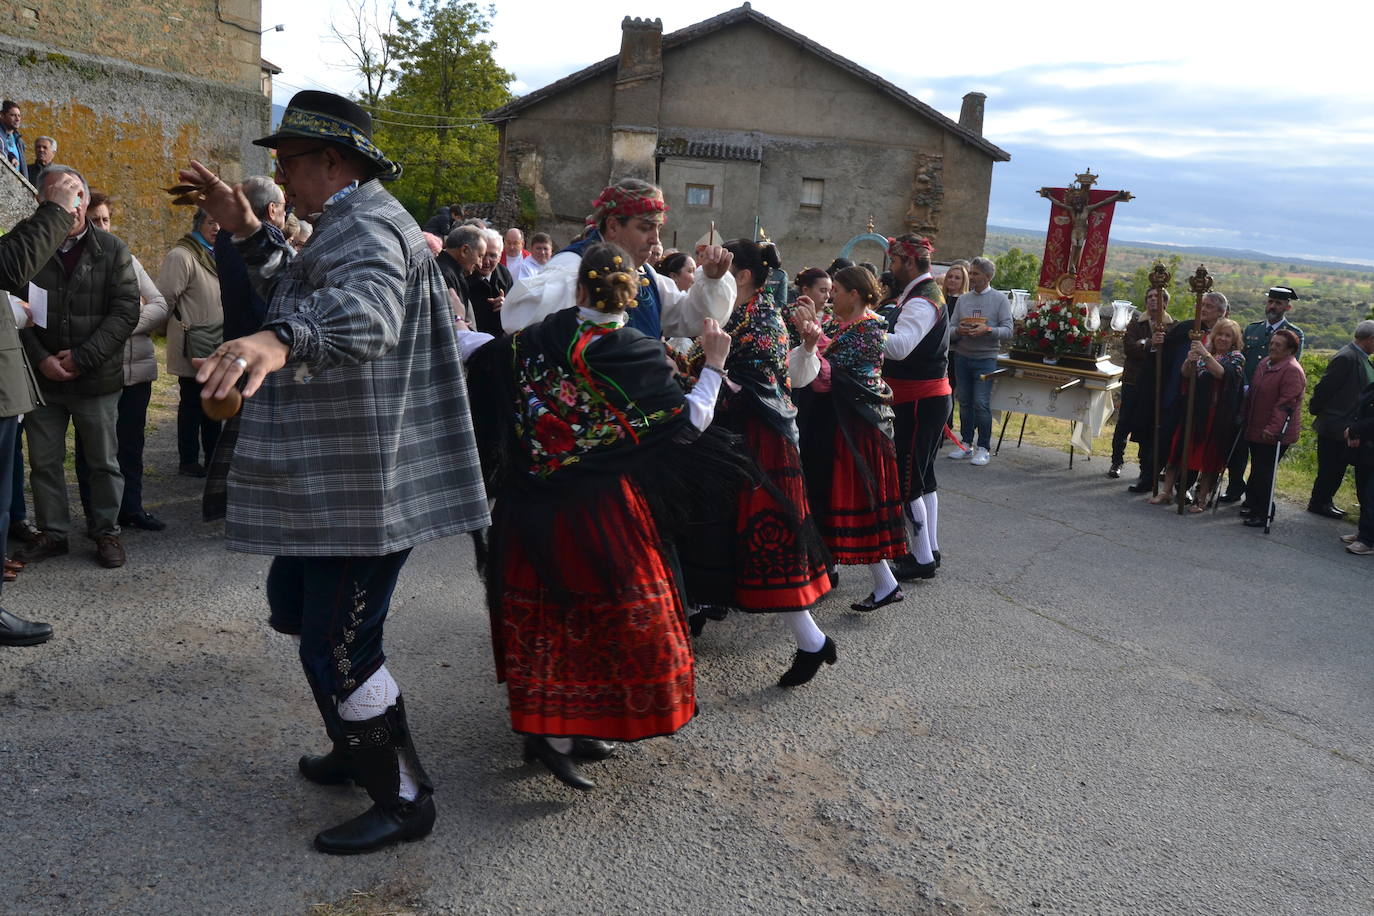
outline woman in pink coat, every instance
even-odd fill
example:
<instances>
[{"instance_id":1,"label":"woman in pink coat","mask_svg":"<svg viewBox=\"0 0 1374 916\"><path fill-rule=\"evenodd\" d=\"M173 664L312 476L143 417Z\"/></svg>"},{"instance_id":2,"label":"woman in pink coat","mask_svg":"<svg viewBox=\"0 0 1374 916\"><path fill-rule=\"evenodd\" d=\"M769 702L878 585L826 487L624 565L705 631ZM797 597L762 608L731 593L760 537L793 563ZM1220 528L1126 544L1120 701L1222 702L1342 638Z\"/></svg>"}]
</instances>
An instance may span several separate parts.
<instances>
[{"instance_id":1,"label":"woman in pink coat","mask_svg":"<svg viewBox=\"0 0 1374 916\"><path fill-rule=\"evenodd\" d=\"M1240 510L1246 526L1257 527L1265 525L1270 512L1277 459L1297 440L1302 426L1302 402L1306 386L1305 374L1296 357L1300 344L1296 334L1285 328L1276 331L1270 339L1269 354L1256 369L1249 388L1244 413L1245 437L1250 453L1250 477L1246 484L1246 499Z\"/></svg>"}]
</instances>

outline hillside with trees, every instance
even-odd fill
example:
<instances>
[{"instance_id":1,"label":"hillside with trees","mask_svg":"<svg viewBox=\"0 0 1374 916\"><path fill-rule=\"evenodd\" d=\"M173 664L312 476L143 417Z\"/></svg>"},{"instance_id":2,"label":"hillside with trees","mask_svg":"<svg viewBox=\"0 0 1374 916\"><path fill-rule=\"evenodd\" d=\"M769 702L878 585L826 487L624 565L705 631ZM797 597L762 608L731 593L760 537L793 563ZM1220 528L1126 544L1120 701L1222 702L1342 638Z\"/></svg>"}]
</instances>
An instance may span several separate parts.
<instances>
[{"instance_id":1,"label":"hillside with trees","mask_svg":"<svg viewBox=\"0 0 1374 916\"><path fill-rule=\"evenodd\" d=\"M1262 318L1267 289L1276 285L1290 286L1302 297L1295 303L1289 319L1302 328L1309 348L1334 350L1348 342L1356 322L1371 316L1371 305L1374 301L1374 268L1348 264L1333 264L1247 252L1224 252L1216 249L1194 250L1127 242L1110 246L1102 291L1103 302L1126 298L1142 308L1149 270L1158 259L1174 272L1173 311L1180 318L1194 300L1187 287L1187 277L1202 263L1213 277L1215 289L1224 293L1231 304L1232 314L1242 325ZM1044 244L1044 236L989 228L985 249L998 264L997 287L1034 289Z\"/></svg>"}]
</instances>

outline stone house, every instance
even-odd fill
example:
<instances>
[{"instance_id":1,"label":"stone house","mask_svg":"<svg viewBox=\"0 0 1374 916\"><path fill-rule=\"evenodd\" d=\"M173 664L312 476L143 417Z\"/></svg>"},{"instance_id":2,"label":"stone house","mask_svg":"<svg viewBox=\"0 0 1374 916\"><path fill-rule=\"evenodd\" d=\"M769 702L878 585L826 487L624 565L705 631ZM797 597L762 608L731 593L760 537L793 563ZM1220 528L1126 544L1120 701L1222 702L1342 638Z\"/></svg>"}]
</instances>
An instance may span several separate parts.
<instances>
[{"instance_id":1,"label":"stone house","mask_svg":"<svg viewBox=\"0 0 1374 916\"><path fill-rule=\"evenodd\" d=\"M809 265L825 266L872 218L879 233L917 232L934 238L938 260L982 254L993 164L1011 157L981 135L984 95L968 93L958 123L871 72L745 5L665 36L660 21L624 18L620 53L511 102L487 115L501 130L498 224L518 223L551 232L560 244L579 233L591 200L609 180L632 175L661 185L671 209L663 240L665 247L690 247L713 223L725 237L753 236L759 227L779 245L790 273ZM882 251L873 243L855 250L855 259L881 261Z\"/></svg>"},{"instance_id":2,"label":"stone house","mask_svg":"<svg viewBox=\"0 0 1374 916\"><path fill-rule=\"evenodd\" d=\"M232 180L268 169L268 157L250 141L267 133L271 102L263 94L264 64L260 56L261 0L130 0L116 5L73 0L11 0L0 4L0 94L19 103L23 116L22 132L30 151L37 135L50 135L58 140L57 162L78 168L93 188L111 194L115 201L115 230L153 274L171 243L190 229L191 209L172 206L160 188L174 184L176 168L195 157ZM33 209L31 190L10 170L0 177L0 193L12 201L3 209L8 219L13 207Z\"/></svg>"}]
</instances>

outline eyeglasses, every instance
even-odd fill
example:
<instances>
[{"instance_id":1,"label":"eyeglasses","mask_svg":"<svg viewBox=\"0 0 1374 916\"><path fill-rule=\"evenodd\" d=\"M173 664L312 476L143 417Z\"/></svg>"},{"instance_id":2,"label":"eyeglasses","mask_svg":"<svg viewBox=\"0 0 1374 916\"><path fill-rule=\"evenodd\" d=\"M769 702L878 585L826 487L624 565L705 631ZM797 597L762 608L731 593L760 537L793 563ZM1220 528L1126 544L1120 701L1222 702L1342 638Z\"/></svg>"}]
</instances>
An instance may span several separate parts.
<instances>
[{"instance_id":1,"label":"eyeglasses","mask_svg":"<svg viewBox=\"0 0 1374 916\"><path fill-rule=\"evenodd\" d=\"M293 154L285 155L278 154L276 158L277 167L284 175L288 173L285 164L285 162L324 151L327 147L322 145Z\"/></svg>"}]
</instances>

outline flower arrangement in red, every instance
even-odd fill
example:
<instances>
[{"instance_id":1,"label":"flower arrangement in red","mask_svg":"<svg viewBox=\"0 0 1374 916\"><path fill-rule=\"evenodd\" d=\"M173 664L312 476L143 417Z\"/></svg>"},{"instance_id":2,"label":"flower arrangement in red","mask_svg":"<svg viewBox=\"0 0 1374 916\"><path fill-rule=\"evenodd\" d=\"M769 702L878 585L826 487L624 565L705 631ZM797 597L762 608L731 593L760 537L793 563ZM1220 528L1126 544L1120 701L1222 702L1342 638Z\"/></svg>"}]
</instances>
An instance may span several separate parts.
<instances>
[{"instance_id":1,"label":"flower arrangement in red","mask_svg":"<svg viewBox=\"0 0 1374 916\"><path fill-rule=\"evenodd\" d=\"M1013 341L1013 349L1035 352L1048 356L1071 355L1094 355L1104 336L1099 322L1092 322L1091 312L1098 307L1094 304L1075 304L1069 300L1056 300L1049 302L1039 302L1029 310Z\"/></svg>"}]
</instances>

